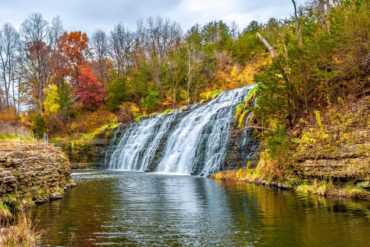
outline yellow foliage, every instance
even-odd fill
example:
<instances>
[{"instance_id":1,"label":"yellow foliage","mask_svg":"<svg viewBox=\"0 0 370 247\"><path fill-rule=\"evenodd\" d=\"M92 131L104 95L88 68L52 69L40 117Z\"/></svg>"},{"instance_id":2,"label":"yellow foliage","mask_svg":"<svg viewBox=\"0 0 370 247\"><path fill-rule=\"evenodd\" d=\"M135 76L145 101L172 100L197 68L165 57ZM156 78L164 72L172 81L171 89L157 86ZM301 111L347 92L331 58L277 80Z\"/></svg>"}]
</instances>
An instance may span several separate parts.
<instances>
[{"instance_id":1,"label":"yellow foliage","mask_svg":"<svg viewBox=\"0 0 370 247\"><path fill-rule=\"evenodd\" d=\"M211 177L217 180L237 180L244 181L246 180L251 181L255 181L260 178L256 170L257 169L250 168L246 167L248 168L241 168L237 170L228 171L224 172L219 172Z\"/></svg>"},{"instance_id":2,"label":"yellow foliage","mask_svg":"<svg viewBox=\"0 0 370 247\"><path fill-rule=\"evenodd\" d=\"M19 119L20 123L24 126L31 127L33 126L32 120L26 115L24 113L20 113L19 115Z\"/></svg>"},{"instance_id":3,"label":"yellow foliage","mask_svg":"<svg viewBox=\"0 0 370 247\"><path fill-rule=\"evenodd\" d=\"M78 134L91 133L98 129L102 126L109 123L116 122L117 122L117 118L115 114L112 113L107 109L103 107L93 112L85 112L77 116L71 124L68 133ZM61 135L61 133L58 134Z\"/></svg>"},{"instance_id":4,"label":"yellow foliage","mask_svg":"<svg viewBox=\"0 0 370 247\"><path fill-rule=\"evenodd\" d=\"M60 106L58 102L59 100L58 88L57 87L55 84L50 85L44 89L45 99L43 103L43 104L45 111L46 114L55 114L59 112Z\"/></svg>"}]
</instances>

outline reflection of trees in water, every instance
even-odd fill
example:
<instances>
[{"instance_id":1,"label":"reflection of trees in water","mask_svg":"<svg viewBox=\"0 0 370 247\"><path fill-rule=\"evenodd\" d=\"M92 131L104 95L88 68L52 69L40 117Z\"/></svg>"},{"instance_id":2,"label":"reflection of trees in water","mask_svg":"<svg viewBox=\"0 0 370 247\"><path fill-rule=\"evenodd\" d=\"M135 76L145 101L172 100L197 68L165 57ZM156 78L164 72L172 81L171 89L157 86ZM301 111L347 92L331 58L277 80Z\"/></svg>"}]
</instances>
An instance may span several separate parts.
<instances>
[{"instance_id":1,"label":"reflection of trees in water","mask_svg":"<svg viewBox=\"0 0 370 247\"><path fill-rule=\"evenodd\" d=\"M240 182L223 183L229 195L236 194L239 196L228 196L230 208L233 212L234 222L241 229L247 229L259 236L260 240L264 245L283 246L291 245L310 246L365 246L370 239L369 232L370 228L369 219L369 203L364 202L360 203L349 200L324 198L319 196L302 196L292 192L266 188L266 187Z\"/></svg>"},{"instance_id":2,"label":"reflection of trees in water","mask_svg":"<svg viewBox=\"0 0 370 247\"><path fill-rule=\"evenodd\" d=\"M90 238L92 243L96 237L95 233L104 231L103 227L105 223L110 220L112 208L114 206L115 196L114 189L116 181L111 179L93 179L91 180L85 180L76 187L68 191L63 199L47 204L41 205L33 210L33 217L37 228L44 232L43 238L48 245L55 246L59 245L66 246L86 246Z\"/></svg>"},{"instance_id":3,"label":"reflection of trees in water","mask_svg":"<svg viewBox=\"0 0 370 247\"><path fill-rule=\"evenodd\" d=\"M245 183L229 182L225 183L203 178L192 177L162 176L132 173L108 174L110 175L96 175L82 182L75 188L69 191L62 200L39 206L34 211L34 217L40 220L39 227L47 230L45 237L47 243L52 246L60 245L67 246L90 246L94 243L124 243L130 246L149 246L154 243L159 246L192 246L196 245L207 246L211 245L230 246L262 245L271 246L353 246L365 246L369 240L369 203L360 203L344 200L334 200L316 196L302 196L289 191L282 191Z\"/></svg>"}]
</instances>

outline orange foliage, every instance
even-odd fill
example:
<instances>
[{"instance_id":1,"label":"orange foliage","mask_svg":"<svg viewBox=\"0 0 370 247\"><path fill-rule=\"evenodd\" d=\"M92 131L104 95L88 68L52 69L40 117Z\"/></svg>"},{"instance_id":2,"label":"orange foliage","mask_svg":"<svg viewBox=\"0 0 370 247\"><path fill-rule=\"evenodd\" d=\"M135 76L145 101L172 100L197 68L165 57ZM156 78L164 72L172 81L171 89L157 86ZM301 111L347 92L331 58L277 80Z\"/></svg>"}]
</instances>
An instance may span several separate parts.
<instances>
[{"instance_id":1,"label":"orange foliage","mask_svg":"<svg viewBox=\"0 0 370 247\"><path fill-rule=\"evenodd\" d=\"M10 108L5 108L0 110L0 122L13 124L17 123L17 119L18 121L16 110L12 107L8 107Z\"/></svg>"},{"instance_id":2,"label":"orange foliage","mask_svg":"<svg viewBox=\"0 0 370 247\"><path fill-rule=\"evenodd\" d=\"M89 39L86 33L82 33L80 30L76 32L65 33L59 38L58 47L58 53L64 64L62 67L62 73L65 77L67 75L71 76L75 83L77 82L78 78L79 67L85 62L85 56L88 52L88 45Z\"/></svg>"},{"instance_id":3,"label":"orange foliage","mask_svg":"<svg viewBox=\"0 0 370 247\"><path fill-rule=\"evenodd\" d=\"M88 133L92 132L96 129L106 124L117 120L117 119L116 115L111 112L106 108L102 107L93 112L85 112L77 116L72 124L76 126L76 127L75 131L81 133Z\"/></svg>"}]
</instances>

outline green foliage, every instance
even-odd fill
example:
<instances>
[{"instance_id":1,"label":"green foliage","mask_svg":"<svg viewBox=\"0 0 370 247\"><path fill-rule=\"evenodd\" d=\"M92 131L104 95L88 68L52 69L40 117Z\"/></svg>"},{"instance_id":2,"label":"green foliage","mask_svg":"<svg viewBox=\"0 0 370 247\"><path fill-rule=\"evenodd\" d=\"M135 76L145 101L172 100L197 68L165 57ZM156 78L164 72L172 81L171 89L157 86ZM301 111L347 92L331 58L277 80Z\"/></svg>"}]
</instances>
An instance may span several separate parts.
<instances>
[{"instance_id":1,"label":"green foliage","mask_svg":"<svg viewBox=\"0 0 370 247\"><path fill-rule=\"evenodd\" d=\"M75 114L74 109L74 102L72 98L71 89L70 85L68 83L64 82L60 84L59 91L59 101L58 103L60 107L60 113L63 118L68 118L74 115Z\"/></svg>"},{"instance_id":2,"label":"green foliage","mask_svg":"<svg viewBox=\"0 0 370 247\"><path fill-rule=\"evenodd\" d=\"M113 121L115 122L112 122L105 124L94 131L90 133L83 134L80 138L80 140L91 140L95 138L100 134L104 132L116 129L122 123L117 122Z\"/></svg>"},{"instance_id":3,"label":"green foliage","mask_svg":"<svg viewBox=\"0 0 370 247\"><path fill-rule=\"evenodd\" d=\"M247 95L246 94L245 104L251 104L251 101L255 98L257 89L259 87L255 86L252 86L254 87L251 87Z\"/></svg>"},{"instance_id":4,"label":"green foliage","mask_svg":"<svg viewBox=\"0 0 370 247\"><path fill-rule=\"evenodd\" d=\"M14 140L22 140L22 142L26 142L31 143L29 142L33 142L36 140L33 137L29 136L21 136L18 134L14 134L0 133L0 140L7 140L5 141Z\"/></svg>"},{"instance_id":5,"label":"green foliage","mask_svg":"<svg viewBox=\"0 0 370 247\"><path fill-rule=\"evenodd\" d=\"M5 140L18 139L19 137L19 135L17 134L12 134L0 133L0 140Z\"/></svg>"},{"instance_id":6,"label":"green foliage","mask_svg":"<svg viewBox=\"0 0 370 247\"><path fill-rule=\"evenodd\" d=\"M251 110L252 109L247 109L243 111L238 118L238 128L242 128L244 127L246 123L246 119Z\"/></svg>"},{"instance_id":7,"label":"green foliage","mask_svg":"<svg viewBox=\"0 0 370 247\"><path fill-rule=\"evenodd\" d=\"M235 114L234 116L236 120L238 123L238 128L242 128L244 127L246 123L246 119L249 113L251 113L253 109L253 102L252 102L255 98L257 87L258 86L253 86L255 87L252 87L246 96L244 103L241 103L236 106Z\"/></svg>"},{"instance_id":8,"label":"green foliage","mask_svg":"<svg viewBox=\"0 0 370 247\"><path fill-rule=\"evenodd\" d=\"M163 114L168 114L174 111L174 109L165 109L167 110L163 111Z\"/></svg>"},{"instance_id":9,"label":"green foliage","mask_svg":"<svg viewBox=\"0 0 370 247\"><path fill-rule=\"evenodd\" d=\"M4 204L2 200L0 200L0 218L1 222L2 220L10 218L12 215L10 211L8 206Z\"/></svg>"},{"instance_id":10,"label":"green foliage","mask_svg":"<svg viewBox=\"0 0 370 247\"><path fill-rule=\"evenodd\" d=\"M281 125L277 125L276 129L267 134L267 143L266 147L269 154L271 158L276 158L280 156L284 156L286 154L290 147L290 139L286 127Z\"/></svg>"},{"instance_id":11,"label":"green foliage","mask_svg":"<svg viewBox=\"0 0 370 247\"><path fill-rule=\"evenodd\" d=\"M33 117L32 121L33 125L33 130L34 134L39 135L40 135L46 132L47 128L46 122L41 114L37 114Z\"/></svg>"},{"instance_id":12,"label":"green foliage","mask_svg":"<svg viewBox=\"0 0 370 247\"><path fill-rule=\"evenodd\" d=\"M240 103L236 105L235 115L235 119L238 120L242 112L244 107L244 103Z\"/></svg>"},{"instance_id":13,"label":"green foliage","mask_svg":"<svg viewBox=\"0 0 370 247\"><path fill-rule=\"evenodd\" d=\"M327 195L328 192L334 188L333 182L330 179L329 181L327 180L321 181L319 182L315 180L313 183L304 183L297 186L296 191L301 193L308 194L316 194L324 196Z\"/></svg>"},{"instance_id":14,"label":"green foliage","mask_svg":"<svg viewBox=\"0 0 370 247\"><path fill-rule=\"evenodd\" d=\"M243 64L251 60L256 56L264 53L264 49L263 45L258 38L255 32L249 31L244 31L235 41L232 52L232 54L234 58L238 63Z\"/></svg>"},{"instance_id":15,"label":"green foliage","mask_svg":"<svg viewBox=\"0 0 370 247\"><path fill-rule=\"evenodd\" d=\"M121 103L125 101L126 97L126 78L122 77L116 77L110 82L108 84L106 95L106 101L108 106L111 111L116 111L118 110Z\"/></svg>"},{"instance_id":16,"label":"green foliage","mask_svg":"<svg viewBox=\"0 0 370 247\"><path fill-rule=\"evenodd\" d=\"M145 112L151 111L152 110L158 105L160 101L159 96L159 92L154 90L149 90L149 91L146 97L141 100L141 103L143 107Z\"/></svg>"},{"instance_id":17,"label":"green foliage","mask_svg":"<svg viewBox=\"0 0 370 247\"><path fill-rule=\"evenodd\" d=\"M255 112L262 124L266 126L270 125L272 121L277 121L281 124L291 126L295 124L299 116L315 103L328 95L330 97L341 92L345 93L345 89L350 90L350 84L340 79L357 77L359 82L358 88L364 87L363 70L368 71L368 62L365 58L369 52L369 5L363 1L349 0L337 3L337 6L331 8L330 12L324 17L318 11L318 6L314 4L305 6L300 13L299 20L302 40L299 44L295 31L295 24L293 20L281 25L275 25L269 30L265 29L262 33L272 41L278 54L271 64L262 69L256 77L259 87L257 94L259 101ZM327 19L330 25L323 25L322 17Z\"/></svg>"},{"instance_id":18,"label":"green foliage","mask_svg":"<svg viewBox=\"0 0 370 247\"><path fill-rule=\"evenodd\" d=\"M212 90L214 91L207 92L204 94L202 98L204 99L202 100L210 100L215 98L223 91L219 90Z\"/></svg>"},{"instance_id":19,"label":"green foliage","mask_svg":"<svg viewBox=\"0 0 370 247\"><path fill-rule=\"evenodd\" d=\"M316 155L328 153L332 154L339 151L344 147L351 146L356 143L361 143L361 139L357 133L361 131L354 131L354 127L359 128L365 128L364 123L367 123L366 115L367 107L365 102L360 101L355 104L346 105L341 98L338 98L338 102L325 110L321 112L317 110L310 114L312 121L309 123L302 120L301 124L305 125L300 136L294 139L294 141L298 146L296 155L300 156L309 153ZM366 153L366 147L363 151L360 147L357 153Z\"/></svg>"}]
</instances>

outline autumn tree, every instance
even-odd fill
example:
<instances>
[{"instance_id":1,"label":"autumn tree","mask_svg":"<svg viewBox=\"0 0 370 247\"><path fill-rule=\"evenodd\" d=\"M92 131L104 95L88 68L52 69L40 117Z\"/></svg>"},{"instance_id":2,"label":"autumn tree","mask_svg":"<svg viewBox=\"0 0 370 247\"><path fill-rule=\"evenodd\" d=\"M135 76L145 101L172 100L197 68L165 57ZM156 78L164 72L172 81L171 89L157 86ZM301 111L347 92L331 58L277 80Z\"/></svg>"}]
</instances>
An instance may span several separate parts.
<instances>
[{"instance_id":1,"label":"autumn tree","mask_svg":"<svg viewBox=\"0 0 370 247\"><path fill-rule=\"evenodd\" d=\"M104 85L98 81L95 75L93 75L91 68L87 65L82 65L79 70L78 85L76 90L77 102L84 108L91 110L95 109L103 103L104 97Z\"/></svg>"},{"instance_id":2,"label":"autumn tree","mask_svg":"<svg viewBox=\"0 0 370 247\"><path fill-rule=\"evenodd\" d=\"M84 64L86 60L86 56L87 56L89 52L89 48L88 46L89 42L89 38L86 34L79 31L74 32L65 33L59 38L58 43L58 51L60 58L62 65L63 63L62 70L62 74L65 76L69 76L72 84L77 85L79 80L80 66Z\"/></svg>"},{"instance_id":3,"label":"autumn tree","mask_svg":"<svg viewBox=\"0 0 370 247\"><path fill-rule=\"evenodd\" d=\"M60 109L59 100L58 87L54 84L52 84L50 85L44 89L45 99L43 103L44 105L45 113L48 115L56 114L58 113Z\"/></svg>"}]
</instances>

